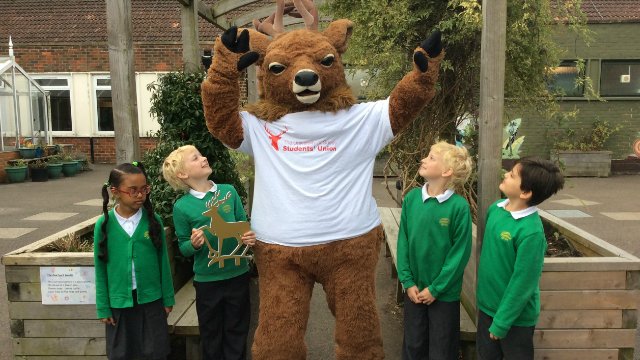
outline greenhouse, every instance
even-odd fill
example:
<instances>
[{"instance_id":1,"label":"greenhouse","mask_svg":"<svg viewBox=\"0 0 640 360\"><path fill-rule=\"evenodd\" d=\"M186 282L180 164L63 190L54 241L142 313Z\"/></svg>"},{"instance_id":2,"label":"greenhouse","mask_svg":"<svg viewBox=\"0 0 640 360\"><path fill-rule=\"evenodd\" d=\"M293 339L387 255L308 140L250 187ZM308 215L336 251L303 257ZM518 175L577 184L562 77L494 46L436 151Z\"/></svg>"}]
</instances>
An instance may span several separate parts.
<instances>
[{"instance_id":1,"label":"greenhouse","mask_svg":"<svg viewBox=\"0 0 640 360\"><path fill-rule=\"evenodd\" d=\"M49 94L15 62L12 43L10 39L8 57L0 57L0 151L11 150L17 150L21 148L42 148L51 142L49 107Z\"/></svg>"}]
</instances>

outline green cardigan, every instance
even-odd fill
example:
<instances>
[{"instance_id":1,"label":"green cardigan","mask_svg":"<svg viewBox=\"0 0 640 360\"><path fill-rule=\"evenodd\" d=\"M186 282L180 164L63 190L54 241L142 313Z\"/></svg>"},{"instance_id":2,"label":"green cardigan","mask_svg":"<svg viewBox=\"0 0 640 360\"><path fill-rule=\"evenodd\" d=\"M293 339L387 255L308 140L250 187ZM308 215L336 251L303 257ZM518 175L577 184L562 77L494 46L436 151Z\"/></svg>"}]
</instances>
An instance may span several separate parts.
<instances>
[{"instance_id":1,"label":"green cardigan","mask_svg":"<svg viewBox=\"0 0 640 360\"><path fill-rule=\"evenodd\" d=\"M132 236L128 235L120 225L112 208L109 212L109 220L107 224L107 243L108 259L106 263L98 258L99 248L99 241L103 238L101 228L104 221L104 215L97 220L94 230L94 254L96 293L96 305L98 318L107 318L112 316L111 308L127 308L133 306L132 287L132 258L135 265L135 271L137 286L137 303L142 304L152 302L161 298L165 308L175 304L172 277L168 259L164 228L159 217L155 215L160 223L162 229L161 234L162 246L157 250L149 236L149 224L146 211L144 208L140 222Z\"/></svg>"}]
</instances>

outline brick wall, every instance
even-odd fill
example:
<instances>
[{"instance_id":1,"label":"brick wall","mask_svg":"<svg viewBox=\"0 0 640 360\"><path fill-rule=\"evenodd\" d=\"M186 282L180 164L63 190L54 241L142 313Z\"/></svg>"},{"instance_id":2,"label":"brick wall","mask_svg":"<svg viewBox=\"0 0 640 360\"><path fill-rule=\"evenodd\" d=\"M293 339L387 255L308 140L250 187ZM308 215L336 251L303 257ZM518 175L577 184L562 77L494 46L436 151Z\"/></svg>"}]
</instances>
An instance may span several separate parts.
<instances>
[{"instance_id":1,"label":"brick wall","mask_svg":"<svg viewBox=\"0 0 640 360\"><path fill-rule=\"evenodd\" d=\"M85 154L90 161L96 163L116 164L115 147L115 139L112 137L54 137L54 144L72 144L74 151ZM155 148L156 142L156 138L144 137L140 137L139 140L141 155L147 151ZM93 145L93 158L92 155L92 143Z\"/></svg>"},{"instance_id":2,"label":"brick wall","mask_svg":"<svg viewBox=\"0 0 640 360\"><path fill-rule=\"evenodd\" d=\"M14 49L17 63L29 73L58 72L109 72L109 57L107 44L26 44L24 45L17 45ZM134 43L134 69L138 72L152 72L177 71L182 70L182 45L178 43L160 44L146 44ZM7 47L4 43L0 48L0 54L8 53ZM201 43L202 49L210 49L213 44Z\"/></svg>"}]
</instances>

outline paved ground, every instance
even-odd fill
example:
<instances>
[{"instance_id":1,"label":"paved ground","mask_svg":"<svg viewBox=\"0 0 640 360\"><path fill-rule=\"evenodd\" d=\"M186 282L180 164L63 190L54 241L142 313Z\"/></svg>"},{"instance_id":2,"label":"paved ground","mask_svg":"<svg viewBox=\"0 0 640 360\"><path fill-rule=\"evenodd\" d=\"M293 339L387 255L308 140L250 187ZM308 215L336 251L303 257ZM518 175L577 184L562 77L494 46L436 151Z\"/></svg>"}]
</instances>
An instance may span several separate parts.
<instances>
[{"instance_id":1,"label":"paved ground","mask_svg":"<svg viewBox=\"0 0 640 360\"><path fill-rule=\"evenodd\" d=\"M111 165L96 165L93 171L81 173L75 177L48 181L43 183L0 184L0 254L6 253L99 214L101 210L100 187L105 182ZM565 189L540 207L635 255L640 257L640 242L637 235L640 231L640 208L638 192L640 176L629 175L606 178L569 178ZM377 301L382 324L386 359L399 359L402 332L401 309L393 304L394 283L390 279L390 260L381 255L378 265L377 284ZM322 288L317 286L312 301L312 311L307 333L310 360L333 359L333 320L327 308ZM11 360L11 346L4 274L4 266L0 267L0 360ZM395 206L383 184L383 178L374 178L374 194L380 206Z\"/></svg>"}]
</instances>

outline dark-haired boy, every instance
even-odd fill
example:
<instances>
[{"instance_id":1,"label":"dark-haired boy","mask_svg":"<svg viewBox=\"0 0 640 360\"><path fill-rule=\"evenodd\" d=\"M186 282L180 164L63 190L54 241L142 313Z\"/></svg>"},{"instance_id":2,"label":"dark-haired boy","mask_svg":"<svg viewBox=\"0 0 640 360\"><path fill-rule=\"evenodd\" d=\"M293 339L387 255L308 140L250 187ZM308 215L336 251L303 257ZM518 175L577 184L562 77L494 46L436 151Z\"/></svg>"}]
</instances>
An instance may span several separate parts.
<instances>
[{"instance_id":1,"label":"dark-haired boy","mask_svg":"<svg viewBox=\"0 0 640 360\"><path fill-rule=\"evenodd\" d=\"M533 359L533 333L540 312L539 285L547 244L542 224L536 207L564 186L564 179L558 167L550 161L529 158L520 160L505 176L499 188L507 198L497 201L489 207L478 271L477 302L479 312L477 324L477 350L479 360L490 360L515 359L522 360Z\"/></svg>"}]
</instances>

